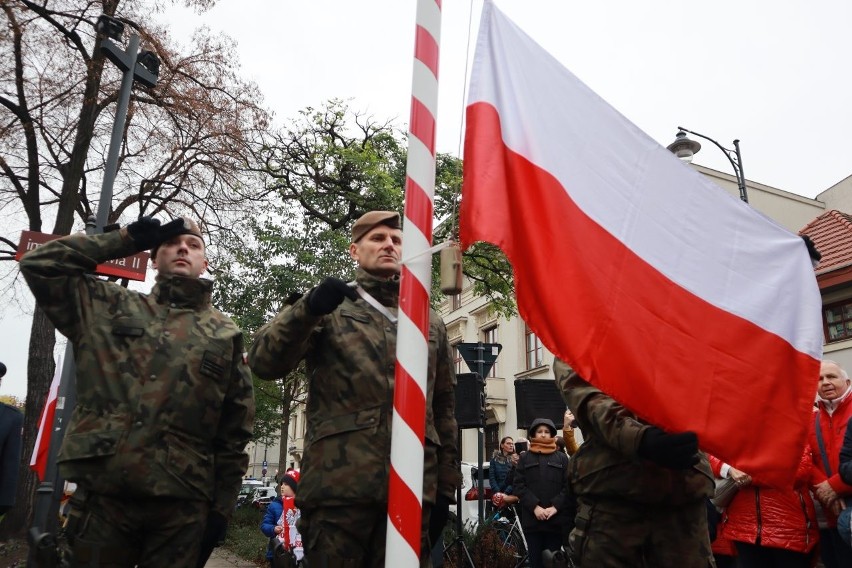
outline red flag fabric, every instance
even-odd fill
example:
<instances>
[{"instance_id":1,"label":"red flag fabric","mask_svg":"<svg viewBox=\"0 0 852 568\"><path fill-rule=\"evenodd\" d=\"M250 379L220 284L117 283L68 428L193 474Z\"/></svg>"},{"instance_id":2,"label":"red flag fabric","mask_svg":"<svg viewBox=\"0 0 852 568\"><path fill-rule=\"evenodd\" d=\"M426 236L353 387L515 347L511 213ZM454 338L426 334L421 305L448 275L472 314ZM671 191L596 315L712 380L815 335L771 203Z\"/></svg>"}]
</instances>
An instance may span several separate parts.
<instances>
[{"instance_id":1,"label":"red flag fabric","mask_svg":"<svg viewBox=\"0 0 852 568\"><path fill-rule=\"evenodd\" d=\"M44 407L41 414L38 433L31 458L30 467L37 475L40 481L44 481L48 458L57 402L57 395L61 377L62 369L62 365L61 360L56 366L55 372Z\"/></svg>"},{"instance_id":2,"label":"red flag fabric","mask_svg":"<svg viewBox=\"0 0 852 568\"><path fill-rule=\"evenodd\" d=\"M549 349L590 381L646 420L670 431L696 431L702 448L767 484L790 485L804 445L818 378L822 349L821 300L808 254L801 239L727 193L684 164L613 109L503 15L489 0L485 2L470 83L460 230L463 246L483 240L501 247L513 265L519 313Z\"/></svg>"}]
</instances>

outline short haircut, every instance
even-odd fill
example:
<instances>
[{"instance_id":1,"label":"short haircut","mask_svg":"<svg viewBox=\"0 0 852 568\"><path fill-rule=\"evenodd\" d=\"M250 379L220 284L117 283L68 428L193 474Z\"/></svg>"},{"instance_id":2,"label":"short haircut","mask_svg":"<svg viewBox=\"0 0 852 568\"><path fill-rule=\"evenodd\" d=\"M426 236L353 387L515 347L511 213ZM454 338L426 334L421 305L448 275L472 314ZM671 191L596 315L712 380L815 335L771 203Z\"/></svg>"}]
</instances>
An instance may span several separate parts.
<instances>
[{"instance_id":1,"label":"short haircut","mask_svg":"<svg viewBox=\"0 0 852 568\"><path fill-rule=\"evenodd\" d=\"M828 364L832 364L836 366L837 366L841 373L841 375L845 380L849 380L849 377L847 373L843 367L837 362L833 360L825 359L823 359L822 362L823 364L827 363Z\"/></svg>"}]
</instances>

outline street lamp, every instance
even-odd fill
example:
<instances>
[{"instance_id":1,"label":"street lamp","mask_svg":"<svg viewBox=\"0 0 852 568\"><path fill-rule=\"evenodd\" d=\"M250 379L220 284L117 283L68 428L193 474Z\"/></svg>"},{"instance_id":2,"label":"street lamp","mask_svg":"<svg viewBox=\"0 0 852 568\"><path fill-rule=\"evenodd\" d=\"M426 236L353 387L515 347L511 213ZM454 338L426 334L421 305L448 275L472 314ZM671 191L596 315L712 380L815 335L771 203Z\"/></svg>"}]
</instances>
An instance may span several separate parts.
<instances>
[{"instance_id":1,"label":"street lamp","mask_svg":"<svg viewBox=\"0 0 852 568\"><path fill-rule=\"evenodd\" d=\"M156 84L159 72L159 61L154 53L146 50L139 53L139 36L135 33L130 36L126 51L115 42L120 40L125 26L121 21L106 15L100 15L96 25L96 30L103 35L100 48L106 58L116 65L123 73L112 133L97 213L96 227L100 232L106 224L113 193L113 188L132 86L135 80L152 89Z\"/></svg>"},{"instance_id":2,"label":"street lamp","mask_svg":"<svg viewBox=\"0 0 852 568\"><path fill-rule=\"evenodd\" d=\"M693 155L700 150L702 144L688 138L686 132L702 138L711 142L724 152L734 170L737 180L740 198L744 202L748 203L747 191L745 178L743 170L742 161L738 139L733 140L734 150L728 149L724 147L712 138L679 126L675 141L668 145L667 149L674 153L677 157L686 162L691 162Z\"/></svg>"}]
</instances>

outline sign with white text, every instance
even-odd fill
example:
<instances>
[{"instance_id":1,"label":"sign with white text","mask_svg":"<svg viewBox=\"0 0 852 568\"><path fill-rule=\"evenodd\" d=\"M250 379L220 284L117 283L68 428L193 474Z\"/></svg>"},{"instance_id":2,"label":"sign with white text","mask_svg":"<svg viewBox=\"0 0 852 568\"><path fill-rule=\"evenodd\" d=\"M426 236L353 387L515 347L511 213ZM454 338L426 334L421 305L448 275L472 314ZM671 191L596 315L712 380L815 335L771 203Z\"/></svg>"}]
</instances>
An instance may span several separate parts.
<instances>
[{"instance_id":1,"label":"sign with white text","mask_svg":"<svg viewBox=\"0 0 852 568\"><path fill-rule=\"evenodd\" d=\"M148 265L149 253L144 251L134 255L110 260L98 265L95 270L96 274L140 281L144 281ZM27 252L34 249L43 244L62 237L57 235L31 231L22 231L20 242L17 249L15 259L19 261L22 256Z\"/></svg>"}]
</instances>

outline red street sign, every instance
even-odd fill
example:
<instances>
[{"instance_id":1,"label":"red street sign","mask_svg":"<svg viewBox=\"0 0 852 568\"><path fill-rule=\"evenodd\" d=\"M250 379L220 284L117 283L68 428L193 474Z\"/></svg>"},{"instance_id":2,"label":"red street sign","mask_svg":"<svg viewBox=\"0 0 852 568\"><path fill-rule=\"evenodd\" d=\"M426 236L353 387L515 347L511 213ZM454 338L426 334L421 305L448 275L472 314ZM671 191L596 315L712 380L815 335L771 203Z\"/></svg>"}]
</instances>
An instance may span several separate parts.
<instances>
[{"instance_id":1,"label":"red street sign","mask_svg":"<svg viewBox=\"0 0 852 568\"><path fill-rule=\"evenodd\" d=\"M94 273L105 276L110 276L140 281L145 280L149 256L149 252L141 252L131 256L110 260L97 266ZM20 243L17 249L15 259L19 261L26 252L34 249L47 242L60 238L62 236L31 231L22 231Z\"/></svg>"}]
</instances>

